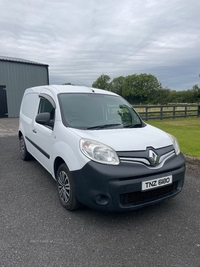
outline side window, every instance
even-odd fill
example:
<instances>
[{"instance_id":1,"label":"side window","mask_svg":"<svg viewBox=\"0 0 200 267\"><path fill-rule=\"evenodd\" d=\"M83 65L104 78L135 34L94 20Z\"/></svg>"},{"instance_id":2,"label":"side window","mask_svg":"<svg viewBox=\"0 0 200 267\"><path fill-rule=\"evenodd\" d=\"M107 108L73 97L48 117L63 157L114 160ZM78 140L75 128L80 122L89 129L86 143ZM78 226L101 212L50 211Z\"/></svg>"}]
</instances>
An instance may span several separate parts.
<instances>
[{"instance_id":1,"label":"side window","mask_svg":"<svg viewBox=\"0 0 200 267\"><path fill-rule=\"evenodd\" d=\"M54 107L52 105L47 99L43 98L41 98L40 101L38 110L38 114L47 112L50 113L51 116L50 117L51 121L52 120L54 119L55 111Z\"/></svg>"},{"instance_id":2,"label":"side window","mask_svg":"<svg viewBox=\"0 0 200 267\"><path fill-rule=\"evenodd\" d=\"M50 102L51 101L49 101L45 98L41 97L40 100L38 111L38 114L47 112L50 113L50 119L48 125L45 125L52 128L53 128L54 124L55 114L55 109Z\"/></svg>"}]
</instances>

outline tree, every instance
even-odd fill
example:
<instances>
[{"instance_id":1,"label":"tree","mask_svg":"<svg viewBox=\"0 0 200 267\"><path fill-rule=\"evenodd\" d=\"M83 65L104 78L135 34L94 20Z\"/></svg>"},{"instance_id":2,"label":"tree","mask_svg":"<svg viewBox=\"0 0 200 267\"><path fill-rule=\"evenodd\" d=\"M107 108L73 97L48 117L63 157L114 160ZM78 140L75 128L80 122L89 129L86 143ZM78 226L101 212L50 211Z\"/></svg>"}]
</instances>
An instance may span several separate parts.
<instances>
[{"instance_id":1,"label":"tree","mask_svg":"<svg viewBox=\"0 0 200 267\"><path fill-rule=\"evenodd\" d=\"M168 88L162 88L162 85L157 79L154 75L144 73L142 74L133 74L125 77L121 76L115 78L110 82L111 78L107 75L102 74L92 85L92 87L108 90L121 95L133 104L157 104L164 105L170 103L200 103L200 86L194 84L193 88L185 91L178 91L172 90Z\"/></svg>"},{"instance_id":2,"label":"tree","mask_svg":"<svg viewBox=\"0 0 200 267\"><path fill-rule=\"evenodd\" d=\"M143 73L145 74L138 74L140 75L135 74L125 77L123 85L122 94L127 100L134 104L147 103L152 103L156 97L156 93L163 88L161 84L154 75Z\"/></svg>"},{"instance_id":3,"label":"tree","mask_svg":"<svg viewBox=\"0 0 200 267\"><path fill-rule=\"evenodd\" d=\"M155 95L154 93L154 98L151 103L154 104L156 104L165 105L169 103L170 96L171 94L171 90L168 88L162 88L164 89L159 89L156 93Z\"/></svg>"},{"instance_id":4,"label":"tree","mask_svg":"<svg viewBox=\"0 0 200 267\"><path fill-rule=\"evenodd\" d=\"M62 85L74 85L72 84L68 82L69 83L65 83Z\"/></svg>"},{"instance_id":5,"label":"tree","mask_svg":"<svg viewBox=\"0 0 200 267\"><path fill-rule=\"evenodd\" d=\"M180 91L176 91L174 90L170 91L170 93L168 99L168 103L193 103L198 102L198 88L194 86L192 90ZM200 90L199 92L199 101L200 99Z\"/></svg>"},{"instance_id":6,"label":"tree","mask_svg":"<svg viewBox=\"0 0 200 267\"><path fill-rule=\"evenodd\" d=\"M110 90L110 85L109 81L112 79L107 75L102 74L92 85L92 87L106 90Z\"/></svg>"},{"instance_id":7,"label":"tree","mask_svg":"<svg viewBox=\"0 0 200 267\"><path fill-rule=\"evenodd\" d=\"M122 76L118 76L120 77L114 78L110 84L110 89L111 91L120 95L122 95L122 90L125 77Z\"/></svg>"},{"instance_id":8,"label":"tree","mask_svg":"<svg viewBox=\"0 0 200 267\"><path fill-rule=\"evenodd\" d=\"M200 100L200 87L198 85L194 85L192 90L193 96L194 97L193 102L198 102L199 104Z\"/></svg>"}]
</instances>

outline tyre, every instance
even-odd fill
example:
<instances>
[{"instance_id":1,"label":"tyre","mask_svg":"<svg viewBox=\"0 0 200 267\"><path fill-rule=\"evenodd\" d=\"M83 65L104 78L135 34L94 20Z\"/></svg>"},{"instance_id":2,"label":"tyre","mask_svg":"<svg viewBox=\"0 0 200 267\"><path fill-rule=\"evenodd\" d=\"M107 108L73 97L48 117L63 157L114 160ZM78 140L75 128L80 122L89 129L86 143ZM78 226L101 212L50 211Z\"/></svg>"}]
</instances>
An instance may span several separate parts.
<instances>
[{"instance_id":1,"label":"tyre","mask_svg":"<svg viewBox=\"0 0 200 267\"><path fill-rule=\"evenodd\" d=\"M22 160L26 161L30 159L31 157L30 153L28 152L26 146L23 136L21 136L19 140L20 144L20 156Z\"/></svg>"},{"instance_id":2,"label":"tyre","mask_svg":"<svg viewBox=\"0 0 200 267\"><path fill-rule=\"evenodd\" d=\"M60 201L62 206L66 209L70 211L78 209L80 206L80 204L78 200L76 195L75 186L71 175L69 170L67 166L64 163L60 165L57 171L56 177L57 181L57 188Z\"/></svg>"}]
</instances>

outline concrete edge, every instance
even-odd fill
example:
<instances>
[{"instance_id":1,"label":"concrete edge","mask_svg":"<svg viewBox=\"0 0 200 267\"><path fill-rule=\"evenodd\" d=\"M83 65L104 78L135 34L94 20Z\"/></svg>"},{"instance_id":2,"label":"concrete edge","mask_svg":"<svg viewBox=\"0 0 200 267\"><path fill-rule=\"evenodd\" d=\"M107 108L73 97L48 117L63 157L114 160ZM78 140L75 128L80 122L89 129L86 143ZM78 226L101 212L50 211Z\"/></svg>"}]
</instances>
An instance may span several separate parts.
<instances>
[{"instance_id":1,"label":"concrete edge","mask_svg":"<svg viewBox=\"0 0 200 267\"><path fill-rule=\"evenodd\" d=\"M200 167L200 158L196 158L185 155L184 156L186 160L186 163L193 165L199 165Z\"/></svg>"}]
</instances>

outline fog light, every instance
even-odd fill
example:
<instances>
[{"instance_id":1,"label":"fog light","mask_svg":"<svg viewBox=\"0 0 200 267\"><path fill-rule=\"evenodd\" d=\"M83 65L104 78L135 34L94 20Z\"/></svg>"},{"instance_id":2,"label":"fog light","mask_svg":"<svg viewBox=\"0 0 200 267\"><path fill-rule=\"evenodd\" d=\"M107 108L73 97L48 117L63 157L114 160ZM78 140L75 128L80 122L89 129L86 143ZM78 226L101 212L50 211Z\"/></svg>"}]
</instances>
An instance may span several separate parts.
<instances>
[{"instance_id":1,"label":"fog light","mask_svg":"<svg viewBox=\"0 0 200 267\"><path fill-rule=\"evenodd\" d=\"M105 205L109 204L109 198L105 195L98 195L96 198L96 202L101 205Z\"/></svg>"}]
</instances>

